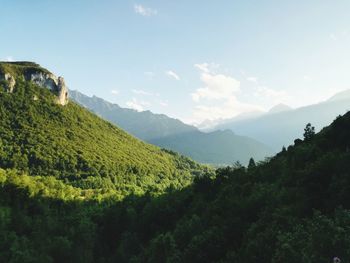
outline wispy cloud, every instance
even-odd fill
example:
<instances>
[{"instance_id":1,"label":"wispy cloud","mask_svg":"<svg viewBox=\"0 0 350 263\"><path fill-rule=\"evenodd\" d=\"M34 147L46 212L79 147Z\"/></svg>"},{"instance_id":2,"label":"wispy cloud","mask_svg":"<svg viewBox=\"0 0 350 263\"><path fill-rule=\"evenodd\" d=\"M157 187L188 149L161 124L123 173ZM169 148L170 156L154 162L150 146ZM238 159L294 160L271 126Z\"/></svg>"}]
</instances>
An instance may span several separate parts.
<instances>
[{"instance_id":1,"label":"wispy cloud","mask_svg":"<svg viewBox=\"0 0 350 263\"><path fill-rule=\"evenodd\" d=\"M119 93L119 91L117 90L111 90L111 94L116 95L120 94Z\"/></svg>"},{"instance_id":2,"label":"wispy cloud","mask_svg":"<svg viewBox=\"0 0 350 263\"><path fill-rule=\"evenodd\" d=\"M135 98L132 98L132 100L126 102L126 106L130 108L134 109L138 111L144 111L144 107L147 107L151 105L150 103L145 101L141 101Z\"/></svg>"},{"instance_id":3,"label":"wispy cloud","mask_svg":"<svg viewBox=\"0 0 350 263\"><path fill-rule=\"evenodd\" d=\"M203 72L209 73L210 72L215 72L220 66L219 64L213 63L198 63L193 66Z\"/></svg>"},{"instance_id":4,"label":"wispy cloud","mask_svg":"<svg viewBox=\"0 0 350 263\"><path fill-rule=\"evenodd\" d=\"M178 74L171 70L169 70L165 72L167 76L168 76L176 80L180 80L180 76L179 78Z\"/></svg>"},{"instance_id":5,"label":"wispy cloud","mask_svg":"<svg viewBox=\"0 0 350 263\"><path fill-rule=\"evenodd\" d=\"M204 72L208 73L209 71L209 64L207 63L203 63L199 64L194 64L194 67Z\"/></svg>"},{"instance_id":6,"label":"wispy cloud","mask_svg":"<svg viewBox=\"0 0 350 263\"><path fill-rule=\"evenodd\" d=\"M157 15L158 11L155 9L151 9L153 8L146 7L140 4L136 4L135 3L134 8L135 13L136 13L143 16L147 17Z\"/></svg>"}]
</instances>

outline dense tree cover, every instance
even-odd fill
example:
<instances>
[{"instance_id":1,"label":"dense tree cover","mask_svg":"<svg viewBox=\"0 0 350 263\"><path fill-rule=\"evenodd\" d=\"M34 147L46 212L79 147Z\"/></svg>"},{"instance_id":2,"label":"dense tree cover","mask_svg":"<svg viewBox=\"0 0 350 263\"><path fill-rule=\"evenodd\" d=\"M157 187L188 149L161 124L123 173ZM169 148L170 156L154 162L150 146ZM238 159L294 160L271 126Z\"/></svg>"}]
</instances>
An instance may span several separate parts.
<instances>
[{"instance_id":1,"label":"dense tree cover","mask_svg":"<svg viewBox=\"0 0 350 263\"><path fill-rule=\"evenodd\" d=\"M244 164L248 164L249 159L253 157L257 160L264 160L265 157L273 155L274 151L266 145L254 139L244 136L240 136L229 130L222 131L204 132L199 131L196 127L185 124L179 120L171 118L163 114L155 114L149 111L145 111L139 112L135 110L120 107L116 104L111 103L95 96L89 97L77 91L70 91L70 98L103 118L120 127L131 134L149 143L172 150L189 157L199 162L219 166L232 164L233 160L239 161Z\"/></svg>"},{"instance_id":2,"label":"dense tree cover","mask_svg":"<svg viewBox=\"0 0 350 263\"><path fill-rule=\"evenodd\" d=\"M308 140L300 141L269 160L255 164L251 161L249 169L238 164L217 170L215 176L207 175L197 176L192 185L180 190L169 188L166 194L156 196L148 193L140 196L130 195L121 201L106 199L82 198L82 190L65 184L53 177L26 176L15 170L0 171L1 190L0 195L0 261L7 262L276 262L330 262L335 255L347 263L350 259L350 161L350 113L335 120L333 124Z\"/></svg>"},{"instance_id":3,"label":"dense tree cover","mask_svg":"<svg viewBox=\"0 0 350 263\"><path fill-rule=\"evenodd\" d=\"M54 104L51 92L19 81L13 94L0 91L0 168L0 213L0 262L263 262L329 262L337 255L344 263L350 260L350 113L338 118L320 133L314 134L311 124L307 126L304 140L297 139L294 144L265 162L256 162L252 159L247 169L238 163L232 166L218 169L215 174L193 162L172 152L163 151L134 139L122 131L72 103L64 107ZM35 94L39 100L32 100Z\"/></svg>"},{"instance_id":4,"label":"dense tree cover","mask_svg":"<svg viewBox=\"0 0 350 263\"><path fill-rule=\"evenodd\" d=\"M154 146L144 143L72 102L63 107L54 103L53 95L50 91L22 81L18 77L14 93L6 93L4 86L0 84L0 168L21 170L29 175L52 176L74 186L84 189L99 189L106 192L113 192L120 198L130 193L141 194L147 191L160 193L170 186L177 189L186 186L193 180L193 175L205 172L208 168L201 166L189 159L172 152L162 150Z\"/></svg>"},{"instance_id":5,"label":"dense tree cover","mask_svg":"<svg viewBox=\"0 0 350 263\"><path fill-rule=\"evenodd\" d=\"M34 73L38 71L45 73L50 73L48 70L33 62L22 61L19 61L15 62L0 62L0 73L3 74L10 73L13 77L17 78L21 78L25 74L29 74Z\"/></svg>"}]
</instances>

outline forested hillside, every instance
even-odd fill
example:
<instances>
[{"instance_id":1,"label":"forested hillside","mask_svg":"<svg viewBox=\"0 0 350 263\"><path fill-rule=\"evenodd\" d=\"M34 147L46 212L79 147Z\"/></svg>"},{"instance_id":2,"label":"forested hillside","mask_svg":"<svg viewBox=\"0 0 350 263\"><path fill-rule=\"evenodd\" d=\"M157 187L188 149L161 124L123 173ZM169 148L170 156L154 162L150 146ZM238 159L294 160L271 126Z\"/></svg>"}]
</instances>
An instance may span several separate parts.
<instances>
[{"instance_id":1,"label":"forested hillside","mask_svg":"<svg viewBox=\"0 0 350 263\"><path fill-rule=\"evenodd\" d=\"M237 161L245 165L247 165L251 157L257 160L263 160L268 157L273 155L271 149L262 143L260 142L245 136L239 136L230 130L217 130L219 131L207 132L209 133L197 131L165 137L166 138L161 138L149 140L149 143L178 152L190 157L199 162L219 166L223 166L232 164Z\"/></svg>"},{"instance_id":2,"label":"forested hillside","mask_svg":"<svg viewBox=\"0 0 350 263\"><path fill-rule=\"evenodd\" d=\"M163 114L155 114L149 111L139 112L135 110L120 107L95 96L91 97L85 95L77 91L71 91L70 95L73 100L90 110L96 114L120 127L135 136L152 144L178 152L199 162L218 166L231 164L237 161L247 165L249 160L252 156L257 160L261 160L273 154L271 148L256 140L245 136L239 136L231 131L216 131L207 133L199 131L196 127L188 125L176 119L171 118Z\"/></svg>"},{"instance_id":3,"label":"forested hillside","mask_svg":"<svg viewBox=\"0 0 350 263\"><path fill-rule=\"evenodd\" d=\"M350 1L292 1L257 0L247 1L162 1L114 0L98 1L0 0L0 188L0 263L350 263Z\"/></svg>"},{"instance_id":4,"label":"forested hillside","mask_svg":"<svg viewBox=\"0 0 350 263\"><path fill-rule=\"evenodd\" d=\"M155 114L149 111L145 111L139 112L133 109L123 108L116 104L111 103L95 96L89 97L75 90L70 90L70 98L74 101L85 107L96 114L127 131L138 138L146 141L154 139L161 138L177 134L181 134L196 131L197 129L193 126L183 123L179 120L171 118L163 114Z\"/></svg>"},{"instance_id":5,"label":"forested hillside","mask_svg":"<svg viewBox=\"0 0 350 263\"><path fill-rule=\"evenodd\" d=\"M125 132L91 113L73 102L65 106L57 105L52 97L56 96L47 89L39 87L28 81L22 81L20 75L23 68L27 70L27 64L2 63L8 68L17 70L19 76L16 80L16 85L12 93L6 92L4 80L0 88L0 168L9 169L16 169L32 176L49 176L76 187L93 190L102 195L115 195L118 199L130 193L161 192L169 187L180 188L186 186L192 181L195 174L199 174L206 169L189 159L172 152L165 151L136 139ZM30 65L32 72L43 70L35 65Z\"/></svg>"},{"instance_id":6,"label":"forested hillside","mask_svg":"<svg viewBox=\"0 0 350 263\"><path fill-rule=\"evenodd\" d=\"M330 262L335 255L347 263L350 259L350 193L349 189L350 181L350 114L337 118L332 125L315 135L311 125L305 129L304 140L296 140L294 144L266 162L256 163L252 160L247 168L239 165L218 169L214 175L204 172L195 177L194 183L182 189L169 188L163 195L149 193L143 194L131 194L119 201L106 198L96 198L96 192L88 192L82 186L86 180L83 170L76 169L80 176L73 176L70 170L47 165L40 169L30 161L22 160L20 150L26 152L24 145L35 145L39 149L45 149L49 143L55 146L58 142L42 133L40 140L30 144L25 141L32 137L30 125L22 121L15 108L13 118L6 118L1 127L11 127L10 131L2 128L1 166L14 169L0 170L1 189L0 194L0 262L7 262L277 262ZM14 94L1 94L1 116L12 116L5 106L20 100L15 106L34 116L35 101L25 102L24 96L28 90L37 91L36 87L22 83ZM64 121L66 114L83 113L103 127L103 131L110 129L117 133L123 133L118 129L82 110L72 103L65 109L50 106L50 102L44 100L41 114L57 109L50 119ZM58 152L47 151L45 157L54 160ZM79 125L84 130L83 119L69 123ZM100 158L108 163L109 157L101 153ZM8 143L13 137L20 138L20 142ZM97 174L91 174L91 178L106 178ZM25 130L29 132L20 136L13 135ZM100 151L97 141L93 148ZM162 154L157 148L150 147L157 153ZM122 187L124 182L118 182L118 187ZM46 131L50 131L49 120ZM54 176L46 176L55 171ZM97 162L91 162L91 168ZM63 151L67 146L58 149ZM129 148L124 148L121 154Z\"/></svg>"}]
</instances>

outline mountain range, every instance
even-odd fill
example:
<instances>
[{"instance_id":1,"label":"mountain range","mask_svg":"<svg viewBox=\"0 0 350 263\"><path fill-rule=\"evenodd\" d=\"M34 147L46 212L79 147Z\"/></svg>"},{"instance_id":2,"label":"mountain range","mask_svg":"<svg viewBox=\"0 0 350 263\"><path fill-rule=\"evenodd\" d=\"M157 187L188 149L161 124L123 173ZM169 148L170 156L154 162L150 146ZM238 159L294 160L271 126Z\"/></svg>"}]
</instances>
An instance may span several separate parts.
<instances>
[{"instance_id":1,"label":"mountain range","mask_svg":"<svg viewBox=\"0 0 350 263\"><path fill-rule=\"evenodd\" d=\"M266 157L270 156L272 152L270 148L256 140L243 135L239 136L231 131L217 131L205 133L199 130L195 127L184 123L179 120L171 118L163 114L155 114L149 111L138 112L136 110L123 108L95 96L90 97L74 90L70 92L70 98L81 105L87 108L99 116L117 125L133 135L145 141L161 147L169 149L190 157L199 162L204 163L218 165L231 164L238 161L246 165L252 156L255 160L262 160Z\"/></svg>"},{"instance_id":2,"label":"mountain range","mask_svg":"<svg viewBox=\"0 0 350 263\"><path fill-rule=\"evenodd\" d=\"M318 130L320 130L327 125L338 116L343 114L350 110L350 91L348 90L337 94L328 100L320 103L299 108L293 109L285 105L279 105L268 112L254 117L243 119L237 119L227 120L213 127L214 130L224 130L229 129L239 135L247 136L255 139L267 145L277 152L284 146L287 146L293 143L294 139L302 137L306 124L310 123Z\"/></svg>"},{"instance_id":3,"label":"mountain range","mask_svg":"<svg viewBox=\"0 0 350 263\"><path fill-rule=\"evenodd\" d=\"M163 114L155 114L149 111L139 112L135 110L123 108L95 96L89 97L77 91L71 91L70 95L72 99L104 118L121 127L133 135L150 143L179 152L190 157L199 162L219 165L228 164L239 161L246 165L250 157L261 160L275 152L293 143L294 139L302 137L306 124L311 123L318 131L339 115L347 112L350 108L350 91L344 91L336 94L328 100L320 103L294 109L284 104L279 104L273 107L267 112L254 112L240 115L234 118L203 123L199 126L203 131L194 126L188 125L176 119L171 118Z\"/></svg>"}]
</instances>

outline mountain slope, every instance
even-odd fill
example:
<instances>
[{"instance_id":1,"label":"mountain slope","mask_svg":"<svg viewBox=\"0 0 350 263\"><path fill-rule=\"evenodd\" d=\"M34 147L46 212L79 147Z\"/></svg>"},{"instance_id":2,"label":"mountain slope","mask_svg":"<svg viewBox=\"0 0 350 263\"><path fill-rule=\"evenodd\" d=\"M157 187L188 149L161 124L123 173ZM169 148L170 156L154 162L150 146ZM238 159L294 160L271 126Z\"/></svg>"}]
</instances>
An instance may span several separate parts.
<instances>
[{"instance_id":1,"label":"mountain slope","mask_svg":"<svg viewBox=\"0 0 350 263\"><path fill-rule=\"evenodd\" d=\"M103 191L114 191L121 196L131 192L140 193L147 191L163 191L171 185L177 188L189 184L193 177L193 173L202 169L199 165L188 159L175 154L163 151L156 147L145 143L131 136L122 130L101 119L75 103L71 102L64 106L55 103L55 96L50 90L40 87L29 81L23 81L19 73L12 93L6 92L6 81L1 81L0 91L0 168L14 168L25 172L31 175L51 176L75 186L88 189L99 189ZM21 70L26 66L8 63L4 63L8 69L12 67ZM36 74L43 70L35 65L31 65L31 70Z\"/></svg>"},{"instance_id":2,"label":"mountain slope","mask_svg":"<svg viewBox=\"0 0 350 263\"><path fill-rule=\"evenodd\" d=\"M350 89L346 90L340 92L336 94L330 98L329 97L328 102L336 101L345 100L350 100Z\"/></svg>"},{"instance_id":3,"label":"mountain slope","mask_svg":"<svg viewBox=\"0 0 350 263\"><path fill-rule=\"evenodd\" d=\"M132 196L118 202L95 202L85 200L67 201L67 197L79 190L55 181L45 181L40 177L28 177L12 171L0 171L0 262L192 262L218 263L241 262L253 263L288 262L331 262L334 257L338 257L344 262L350 261L350 190L350 151L350 112L317 134L309 130L308 136L269 160L257 165L251 163L248 168L237 165L218 169L215 176L205 175L197 177L192 185L180 190L171 190L164 195L152 196L148 195Z\"/></svg>"},{"instance_id":4,"label":"mountain slope","mask_svg":"<svg viewBox=\"0 0 350 263\"><path fill-rule=\"evenodd\" d=\"M133 135L145 141L183 133L191 132L196 130L194 126L187 125L176 119L170 118L163 114L154 114L149 111L145 111L139 112L132 109L121 108L117 104L113 104L95 96L89 97L77 91L73 90L70 93L70 98L81 105L107 120L119 126Z\"/></svg>"},{"instance_id":5,"label":"mountain slope","mask_svg":"<svg viewBox=\"0 0 350 263\"><path fill-rule=\"evenodd\" d=\"M256 160L262 160L266 157L270 156L272 152L266 145L247 137L243 136L239 136L228 130L223 131L217 131L206 133L195 131L191 133L187 133L158 139L150 140L149 142L156 145L174 150L192 158L202 163L207 163L219 165L225 165L234 163L235 161L239 161L244 165L248 164L249 159L252 157Z\"/></svg>"},{"instance_id":6,"label":"mountain slope","mask_svg":"<svg viewBox=\"0 0 350 263\"><path fill-rule=\"evenodd\" d=\"M289 106L281 103L282 104L278 104L271 108L271 109L267 112L271 114L281 112L292 110L293 109Z\"/></svg>"},{"instance_id":7,"label":"mountain slope","mask_svg":"<svg viewBox=\"0 0 350 263\"><path fill-rule=\"evenodd\" d=\"M187 125L178 120L170 118L165 115L154 114L149 111L139 112L129 109L125 109L96 97L89 97L77 91L70 91L71 98L80 104L102 117L121 127L135 136L148 142L180 153L190 157L199 162L218 165L226 164L230 164L236 161L246 164L251 156L257 160L262 160L266 157L271 155L272 152L270 148L259 142L243 136L238 136L231 132L215 132L205 133L200 131L193 126Z\"/></svg>"},{"instance_id":8,"label":"mountain slope","mask_svg":"<svg viewBox=\"0 0 350 263\"><path fill-rule=\"evenodd\" d=\"M276 151L279 151L283 146L287 146L293 143L293 140L302 136L305 125L310 122L315 126L316 130L320 130L327 125L340 114L343 114L350 109L350 99L345 99L343 100L329 101L292 110L263 115L255 118L244 120L231 122L219 125L215 129L229 129L240 135L244 135L255 139L269 146Z\"/></svg>"}]
</instances>

